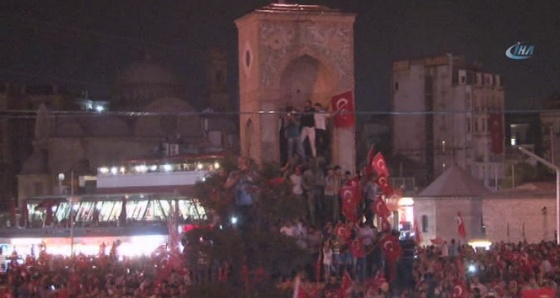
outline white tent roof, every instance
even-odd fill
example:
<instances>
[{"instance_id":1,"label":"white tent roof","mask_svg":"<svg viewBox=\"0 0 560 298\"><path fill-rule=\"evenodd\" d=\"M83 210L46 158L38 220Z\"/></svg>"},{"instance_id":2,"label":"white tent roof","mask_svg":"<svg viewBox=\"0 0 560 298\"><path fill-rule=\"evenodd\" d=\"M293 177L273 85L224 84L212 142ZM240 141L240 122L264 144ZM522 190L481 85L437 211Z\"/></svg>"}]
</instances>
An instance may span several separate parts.
<instances>
[{"instance_id":1,"label":"white tent roof","mask_svg":"<svg viewBox=\"0 0 560 298\"><path fill-rule=\"evenodd\" d=\"M414 197L479 197L484 194L490 192L490 190L484 186L481 182L472 177L469 173L460 167L456 165L451 167L442 174L434 181L417 195Z\"/></svg>"}]
</instances>

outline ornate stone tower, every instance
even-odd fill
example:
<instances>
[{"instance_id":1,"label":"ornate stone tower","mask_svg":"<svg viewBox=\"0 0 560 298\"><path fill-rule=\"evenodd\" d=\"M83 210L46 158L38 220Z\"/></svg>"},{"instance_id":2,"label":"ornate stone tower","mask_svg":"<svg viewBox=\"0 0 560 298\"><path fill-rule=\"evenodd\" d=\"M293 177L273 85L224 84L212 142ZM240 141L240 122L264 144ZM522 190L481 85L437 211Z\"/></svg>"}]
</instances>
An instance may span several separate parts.
<instances>
[{"instance_id":1,"label":"ornate stone tower","mask_svg":"<svg viewBox=\"0 0 560 298\"><path fill-rule=\"evenodd\" d=\"M354 89L354 40L353 26L356 14L345 13L322 6L291 4L270 4L235 21L238 29L240 102L240 130L241 152L258 162L267 161L280 161L280 127L279 114L265 112L272 111L284 111L287 106L293 106L301 110L306 99L329 106L330 97ZM334 128L332 135L332 160L346 170L355 171L355 128Z\"/></svg>"},{"instance_id":2,"label":"ornate stone tower","mask_svg":"<svg viewBox=\"0 0 560 298\"><path fill-rule=\"evenodd\" d=\"M209 106L215 111L231 112L231 104L227 88L227 55L225 49L217 47L214 47L209 50L207 64L208 62L207 70L208 96Z\"/></svg>"}]
</instances>

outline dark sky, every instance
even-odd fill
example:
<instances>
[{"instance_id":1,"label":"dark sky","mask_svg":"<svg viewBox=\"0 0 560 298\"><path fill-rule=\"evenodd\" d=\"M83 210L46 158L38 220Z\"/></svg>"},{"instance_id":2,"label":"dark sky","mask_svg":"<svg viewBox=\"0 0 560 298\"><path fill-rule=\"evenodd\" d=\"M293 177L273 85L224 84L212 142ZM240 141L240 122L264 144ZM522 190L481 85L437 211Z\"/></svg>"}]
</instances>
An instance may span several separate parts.
<instances>
[{"instance_id":1,"label":"dark sky","mask_svg":"<svg viewBox=\"0 0 560 298\"><path fill-rule=\"evenodd\" d=\"M230 57L232 95L237 93L237 33L233 20L271 2L266 0L94 0L69 0L47 1L4 0L0 6L0 80L32 84L54 84L88 91L92 97L108 98L118 70L139 59L148 51L154 58L180 75L187 83L192 101L198 102L204 93L205 51L212 45L225 46ZM325 0L304 1L300 4L321 4L358 14L355 29L356 92L358 107L362 110L380 111L389 109L391 62L397 59L444 53L467 56L469 60L479 61L490 71L503 74L505 78L507 105L512 109L532 97L543 97L560 88L560 3L556 0L525 1L485 0L454 1L446 0L419 1L403 0ZM535 57L524 61L509 60L504 54L507 48L518 41L529 41L535 45Z\"/></svg>"}]
</instances>

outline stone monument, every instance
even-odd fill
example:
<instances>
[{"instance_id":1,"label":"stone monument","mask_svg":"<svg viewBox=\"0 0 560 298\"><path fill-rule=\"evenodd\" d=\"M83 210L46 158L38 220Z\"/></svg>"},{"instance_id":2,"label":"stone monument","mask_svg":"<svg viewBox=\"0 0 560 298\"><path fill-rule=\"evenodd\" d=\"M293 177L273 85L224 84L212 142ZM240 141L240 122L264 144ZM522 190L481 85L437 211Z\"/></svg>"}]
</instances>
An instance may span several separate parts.
<instances>
[{"instance_id":1,"label":"stone monument","mask_svg":"<svg viewBox=\"0 0 560 298\"><path fill-rule=\"evenodd\" d=\"M258 163L265 161L280 161L280 126L279 115L288 105L301 109L306 100L322 103L324 107L329 105L331 97L354 89L354 36L353 29L355 14L341 12L324 6L275 3L259 9L236 20L238 32L240 101L240 131L241 153L252 158ZM332 131L331 154L332 163L340 165L343 169L355 172L355 127L339 128L335 127Z\"/></svg>"}]
</instances>

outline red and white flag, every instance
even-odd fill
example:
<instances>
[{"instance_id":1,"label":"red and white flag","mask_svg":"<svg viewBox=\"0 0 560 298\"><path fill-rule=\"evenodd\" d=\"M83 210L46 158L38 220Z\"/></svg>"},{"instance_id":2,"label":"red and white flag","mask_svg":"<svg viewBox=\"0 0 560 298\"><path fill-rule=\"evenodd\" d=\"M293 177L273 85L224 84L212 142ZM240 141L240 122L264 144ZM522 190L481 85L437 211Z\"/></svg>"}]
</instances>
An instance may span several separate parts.
<instances>
[{"instance_id":1,"label":"red and white flag","mask_svg":"<svg viewBox=\"0 0 560 298\"><path fill-rule=\"evenodd\" d=\"M374 164L375 151L373 146L372 145L368 153L367 161L366 165L364 169L364 173L366 176L367 177L373 173L375 169Z\"/></svg>"},{"instance_id":2,"label":"red and white flag","mask_svg":"<svg viewBox=\"0 0 560 298\"><path fill-rule=\"evenodd\" d=\"M391 213L382 197L378 195L371 206L371 209L374 214L382 218L388 218L391 214Z\"/></svg>"},{"instance_id":3,"label":"red and white flag","mask_svg":"<svg viewBox=\"0 0 560 298\"><path fill-rule=\"evenodd\" d=\"M381 220L381 231L384 232L390 232L391 230L391 225L387 218L383 217Z\"/></svg>"},{"instance_id":4,"label":"red and white flag","mask_svg":"<svg viewBox=\"0 0 560 298\"><path fill-rule=\"evenodd\" d=\"M347 297L348 292L351 288L353 283L352 279L348 271L345 271L343 276L341 286L340 285L339 293L340 297Z\"/></svg>"},{"instance_id":5,"label":"red and white flag","mask_svg":"<svg viewBox=\"0 0 560 298\"><path fill-rule=\"evenodd\" d=\"M463 238L466 238L466 229L465 224L460 212L458 210L457 217L457 227L459 236Z\"/></svg>"},{"instance_id":6,"label":"red and white flag","mask_svg":"<svg viewBox=\"0 0 560 298\"><path fill-rule=\"evenodd\" d=\"M422 241L422 236L420 227L417 223L416 218L414 221L414 225L415 241L418 246Z\"/></svg>"},{"instance_id":7,"label":"red and white flag","mask_svg":"<svg viewBox=\"0 0 560 298\"><path fill-rule=\"evenodd\" d=\"M331 98L331 102L332 108L335 112L334 122L336 127L346 128L355 126L354 104L353 91L348 91L343 93L336 95Z\"/></svg>"},{"instance_id":8,"label":"red and white flag","mask_svg":"<svg viewBox=\"0 0 560 298\"><path fill-rule=\"evenodd\" d=\"M402 253L402 249L399 242L397 237L389 234L385 236L380 240L380 244L382 249L383 250L388 261L393 262L398 260Z\"/></svg>"},{"instance_id":9,"label":"red and white flag","mask_svg":"<svg viewBox=\"0 0 560 298\"><path fill-rule=\"evenodd\" d=\"M387 177L388 176L383 175L379 175L374 181L376 185L380 188L383 194L387 196L391 196L394 192L394 190Z\"/></svg>"},{"instance_id":10,"label":"red and white flag","mask_svg":"<svg viewBox=\"0 0 560 298\"><path fill-rule=\"evenodd\" d=\"M383 175L387 177L391 176L390 175L385 159L381 152L378 152L374 157L372 161L373 163L374 168L378 175Z\"/></svg>"},{"instance_id":11,"label":"red and white flag","mask_svg":"<svg viewBox=\"0 0 560 298\"><path fill-rule=\"evenodd\" d=\"M494 113L489 115L488 122L488 130L490 131L491 139L491 152L497 155L503 153L504 149L504 134L503 119L503 115Z\"/></svg>"},{"instance_id":12,"label":"red and white flag","mask_svg":"<svg viewBox=\"0 0 560 298\"><path fill-rule=\"evenodd\" d=\"M451 297L454 298L463 298L467 297L467 293L468 295L464 282L457 280L454 285L452 295Z\"/></svg>"}]
</instances>

